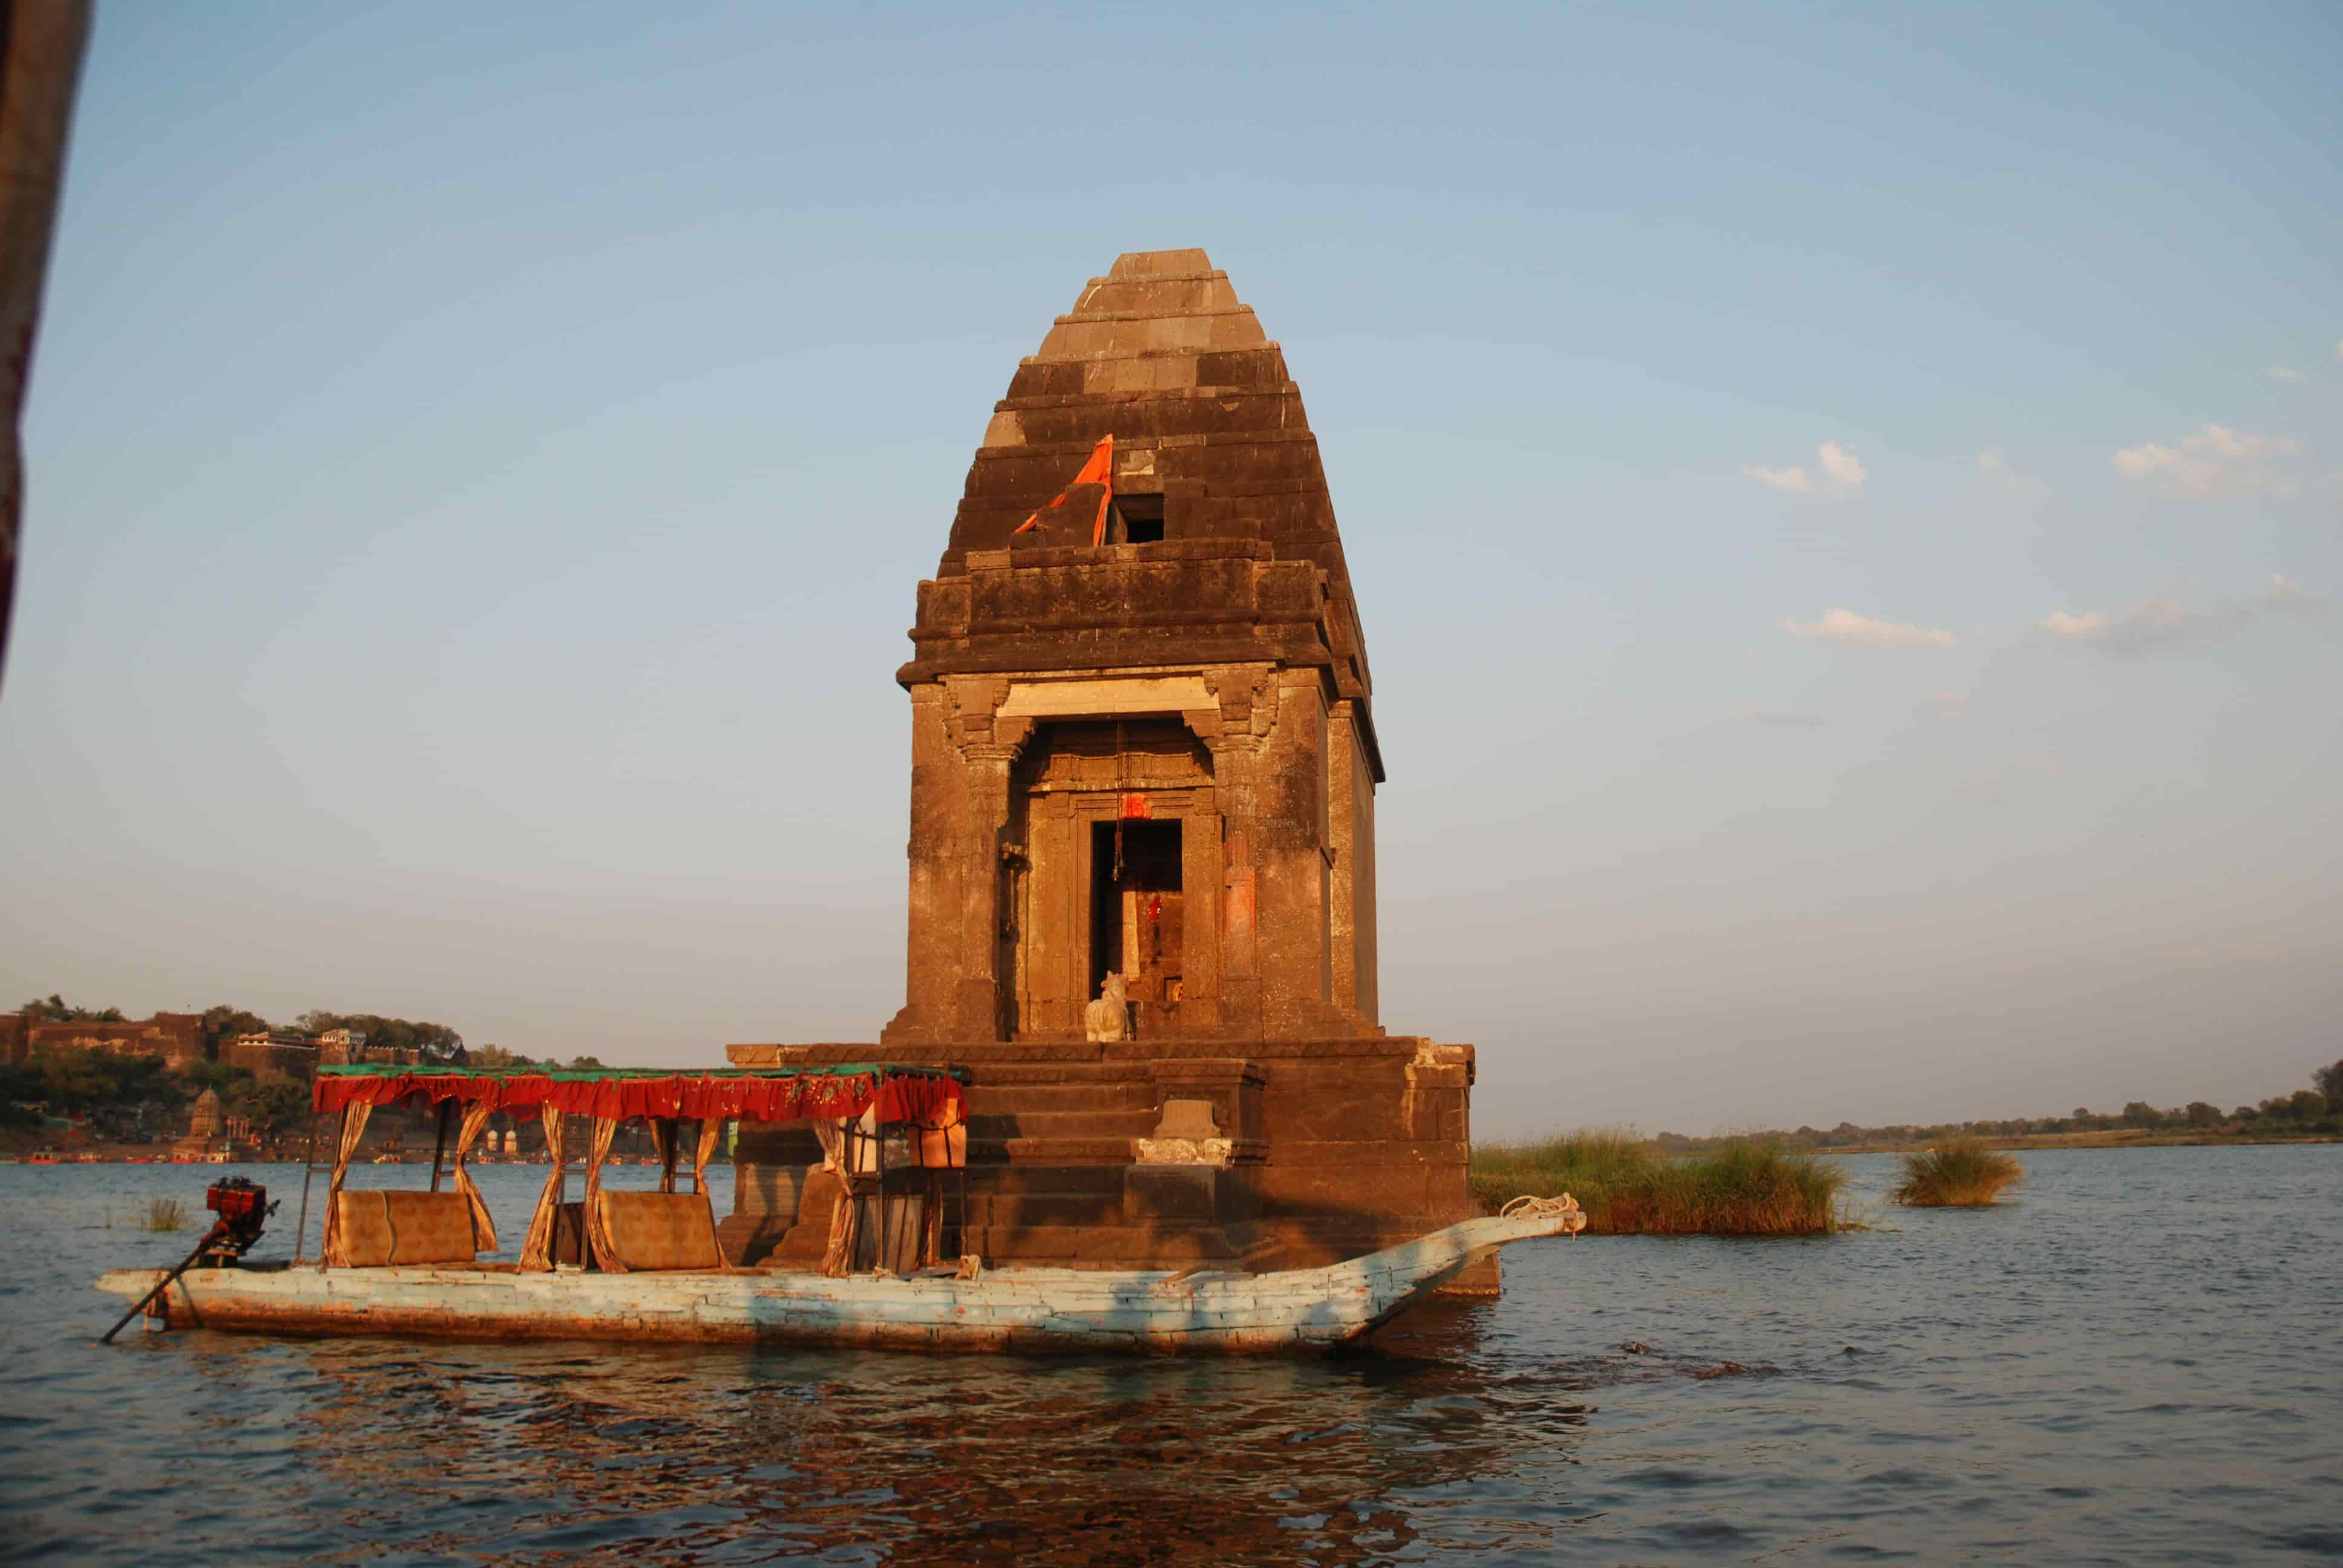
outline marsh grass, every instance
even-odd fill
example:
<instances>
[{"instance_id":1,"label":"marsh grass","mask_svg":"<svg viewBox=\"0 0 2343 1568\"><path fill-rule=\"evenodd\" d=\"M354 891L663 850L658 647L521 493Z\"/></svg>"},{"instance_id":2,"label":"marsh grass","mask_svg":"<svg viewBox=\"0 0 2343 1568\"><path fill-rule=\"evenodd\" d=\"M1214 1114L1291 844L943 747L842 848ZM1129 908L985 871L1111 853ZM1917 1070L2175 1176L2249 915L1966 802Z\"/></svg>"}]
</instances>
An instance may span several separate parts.
<instances>
[{"instance_id":1,"label":"marsh grass","mask_svg":"<svg viewBox=\"0 0 2343 1568\"><path fill-rule=\"evenodd\" d=\"M1534 1143L1478 1147L1473 1151L1472 1185L1477 1201L1491 1212L1516 1194L1572 1192L1588 1215L1588 1233L1765 1235L1827 1233L1840 1226L1839 1200L1846 1177L1835 1161L1809 1153L1788 1151L1760 1139L1736 1140L1698 1155L1678 1158L1655 1157L1631 1131L1597 1128Z\"/></svg>"},{"instance_id":2,"label":"marsh grass","mask_svg":"<svg viewBox=\"0 0 2343 1568\"><path fill-rule=\"evenodd\" d=\"M1895 1201L1908 1206L1990 1206L2005 1189L2023 1182L2025 1171L2018 1161L2007 1153L1988 1150L1979 1139L1956 1139L1927 1151L1902 1155L1906 1177L1890 1193Z\"/></svg>"},{"instance_id":3,"label":"marsh grass","mask_svg":"<svg viewBox=\"0 0 2343 1568\"><path fill-rule=\"evenodd\" d=\"M145 1230L159 1232L177 1231L185 1228L186 1221L186 1211L183 1202L176 1198L157 1197L150 1200L141 1221Z\"/></svg>"}]
</instances>

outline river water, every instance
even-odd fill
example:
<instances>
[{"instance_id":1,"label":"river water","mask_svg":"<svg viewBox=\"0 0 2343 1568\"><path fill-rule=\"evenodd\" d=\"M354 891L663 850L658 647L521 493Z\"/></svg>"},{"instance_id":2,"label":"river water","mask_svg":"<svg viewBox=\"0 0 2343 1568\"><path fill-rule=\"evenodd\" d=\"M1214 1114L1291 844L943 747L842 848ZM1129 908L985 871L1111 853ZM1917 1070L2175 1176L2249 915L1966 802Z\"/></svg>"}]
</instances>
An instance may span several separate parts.
<instances>
[{"instance_id":1,"label":"river water","mask_svg":"<svg viewBox=\"0 0 2343 1568\"><path fill-rule=\"evenodd\" d=\"M141 1563L189 1561L1188 1563L1923 1562L2231 1563L2343 1557L2343 1146L2031 1152L2018 1201L1986 1212L1894 1211L1882 1201L1892 1158L1846 1161L1876 1230L1804 1241L1579 1238L1509 1248L1503 1300L1402 1319L1373 1352L1331 1361L1122 1362L577 1344L297 1342L132 1327L110 1348L92 1343L115 1313L88 1282L106 1268L174 1262L195 1241L130 1228L155 1193L200 1200L206 1167L0 1167L12 1245L0 1301L0 1558ZM512 1166L481 1172L511 1251L544 1171ZM299 1167L241 1168L294 1201Z\"/></svg>"}]
</instances>

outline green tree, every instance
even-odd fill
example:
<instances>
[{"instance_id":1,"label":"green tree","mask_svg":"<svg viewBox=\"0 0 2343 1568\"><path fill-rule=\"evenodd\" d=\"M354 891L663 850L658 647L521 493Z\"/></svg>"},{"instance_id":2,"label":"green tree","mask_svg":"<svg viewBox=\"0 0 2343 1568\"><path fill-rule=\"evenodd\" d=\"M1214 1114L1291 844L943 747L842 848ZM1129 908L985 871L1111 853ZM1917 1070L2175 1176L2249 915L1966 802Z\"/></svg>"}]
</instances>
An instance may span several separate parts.
<instances>
[{"instance_id":1,"label":"green tree","mask_svg":"<svg viewBox=\"0 0 2343 1568\"><path fill-rule=\"evenodd\" d=\"M605 1069L606 1065L598 1057L588 1054L574 1057L568 1065L573 1070L598 1070Z\"/></svg>"},{"instance_id":2,"label":"green tree","mask_svg":"<svg viewBox=\"0 0 2343 1568\"><path fill-rule=\"evenodd\" d=\"M315 1009L300 1015L298 1022L305 1030L315 1033L341 1027L364 1033L367 1045L416 1051L427 1060L460 1060L467 1059L462 1036L450 1027L432 1022L410 1020L370 1014L347 1014Z\"/></svg>"},{"instance_id":3,"label":"green tree","mask_svg":"<svg viewBox=\"0 0 2343 1568\"><path fill-rule=\"evenodd\" d=\"M306 1129L311 1103L307 1088L287 1074L269 1070L256 1077L246 1073L246 1081L222 1094L224 1107L231 1113L250 1121L256 1128L268 1133Z\"/></svg>"},{"instance_id":4,"label":"green tree","mask_svg":"<svg viewBox=\"0 0 2343 1568\"><path fill-rule=\"evenodd\" d=\"M244 1034L268 1031L272 1027L266 1020L255 1013L223 1003L206 1010L200 1016L200 1027L206 1054L216 1059L221 1042Z\"/></svg>"},{"instance_id":5,"label":"green tree","mask_svg":"<svg viewBox=\"0 0 2343 1568\"><path fill-rule=\"evenodd\" d=\"M52 993L46 1000L35 999L23 1005L17 1011L39 1022L73 1022L76 1021L114 1022L125 1021L125 1016L118 1008L111 1007L96 1010L66 1004L59 993Z\"/></svg>"},{"instance_id":6,"label":"green tree","mask_svg":"<svg viewBox=\"0 0 2343 1568\"><path fill-rule=\"evenodd\" d=\"M2297 1091L2288 1099L2294 1120L2307 1125L2324 1121L2329 1108L2327 1097L2315 1090L2305 1089Z\"/></svg>"},{"instance_id":7,"label":"green tree","mask_svg":"<svg viewBox=\"0 0 2343 1568\"><path fill-rule=\"evenodd\" d=\"M2343 1108L2343 1060L2318 1070L2313 1073L2313 1086L2325 1099L2330 1110Z\"/></svg>"},{"instance_id":8,"label":"green tree","mask_svg":"<svg viewBox=\"0 0 2343 1568\"><path fill-rule=\"evenodd\" d=\"M2197 1101L2189 1103L2185 1111L2186 1119L2191 1126L2201 1129L2207 1129L2219 1125L2223 1119L2222 1114L2217 1107L2207 1102Z\"/></svg>"},{"instance_id":9,"label":"green tree","mask_svg":"<svg viewBox=\"0 0 2343 1568\"><path fill-rule=\"evenodd\" d=\"M44 1047L32 1059L43 1080L40 1098L46 1099L55 1113L92 1111L103 1107L151 1103L168 1108L184 1102L186 1096L170 1077L161 1058L64 1047Z\"/></svg>"},{"instance_id":10,"label":"green tree","mask_svg":"<svg viewBox=\"0 0 2343 1568\"><path fill-rule=\"evenodd\" d=\"M2136 1101L2126 1104L2121 1116L2122 1123L2132 1127L2151 1129L2162 1126L2167 1119L2165 1113L2144 1101Z\"/></svg>"}]
</instances>

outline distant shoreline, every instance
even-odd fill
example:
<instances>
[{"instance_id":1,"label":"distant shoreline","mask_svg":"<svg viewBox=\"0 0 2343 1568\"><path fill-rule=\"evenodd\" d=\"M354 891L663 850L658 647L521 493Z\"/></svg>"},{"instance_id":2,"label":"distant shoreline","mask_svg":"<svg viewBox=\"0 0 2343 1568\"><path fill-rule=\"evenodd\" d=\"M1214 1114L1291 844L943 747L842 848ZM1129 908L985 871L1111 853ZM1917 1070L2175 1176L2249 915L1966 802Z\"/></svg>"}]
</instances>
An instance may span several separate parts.
<instances>
[{"instance_id":1,"label":"distant shoreline","mask_svg":"<svg viewBox=\"0 0 2343 1568\"><path fill-rule=\"evenodd\" d=\"M2124 1129L2077 1132L2006 1135L1978 1135L1977 1141L1990 1149L2017 1151L2064 1149L2328 1144L2343 1141L2343 1138L2332 1132L2308 1132L2297 1134L2227 1134L2217 1132ZM1926 1151L1946 1141L1938 1137L1814 1147L1811 1151L1819 1154L1895 1153Z\"/></svg>"}]
</instances>

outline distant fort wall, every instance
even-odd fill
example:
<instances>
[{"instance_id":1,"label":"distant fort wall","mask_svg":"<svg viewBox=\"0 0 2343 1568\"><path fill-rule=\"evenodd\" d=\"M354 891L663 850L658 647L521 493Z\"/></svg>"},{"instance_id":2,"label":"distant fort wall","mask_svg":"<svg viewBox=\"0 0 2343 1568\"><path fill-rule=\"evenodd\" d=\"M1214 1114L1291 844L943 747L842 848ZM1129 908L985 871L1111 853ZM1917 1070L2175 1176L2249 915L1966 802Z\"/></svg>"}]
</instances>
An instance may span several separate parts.
<instances>
[{"instance_id":1,"label":"distant fort wall","mask_svg":"<svg viewBox=\"0 0 2343 1568\"><path fill-rule=\"evenodd\" d=\"M200 1014L157 1012L149 1020L109 1022L89 1020L45 1021L24 1013L0 1014L0 1064L19 1065L44 1050L84 1050L159 1058L175 1070L209 1059ZM307 1079L318 1064L417 1065L422 1059L418 1050L369 1043L362 1031L336 1028L313 1036L287 1030L253 1031L218 1040L216 1057L221 1063L256 1073L277 1072Z\"/></svg>"},{"instance_id":2,"label":"distant fort wall","mask_svg":"<svg viewBox=\"0 0 2343 1568\"><path fill-rule=\"evenodd\" d=\"M143 1021L101 1022L88 1020L41 1021L23 1014L0 1015L0 1060L11 1065L23 1063L42 1049L61 1049L158 1057L175 1069L206 1059L200 1015L160 1012Z\"/></svg>"}]
</instances>

